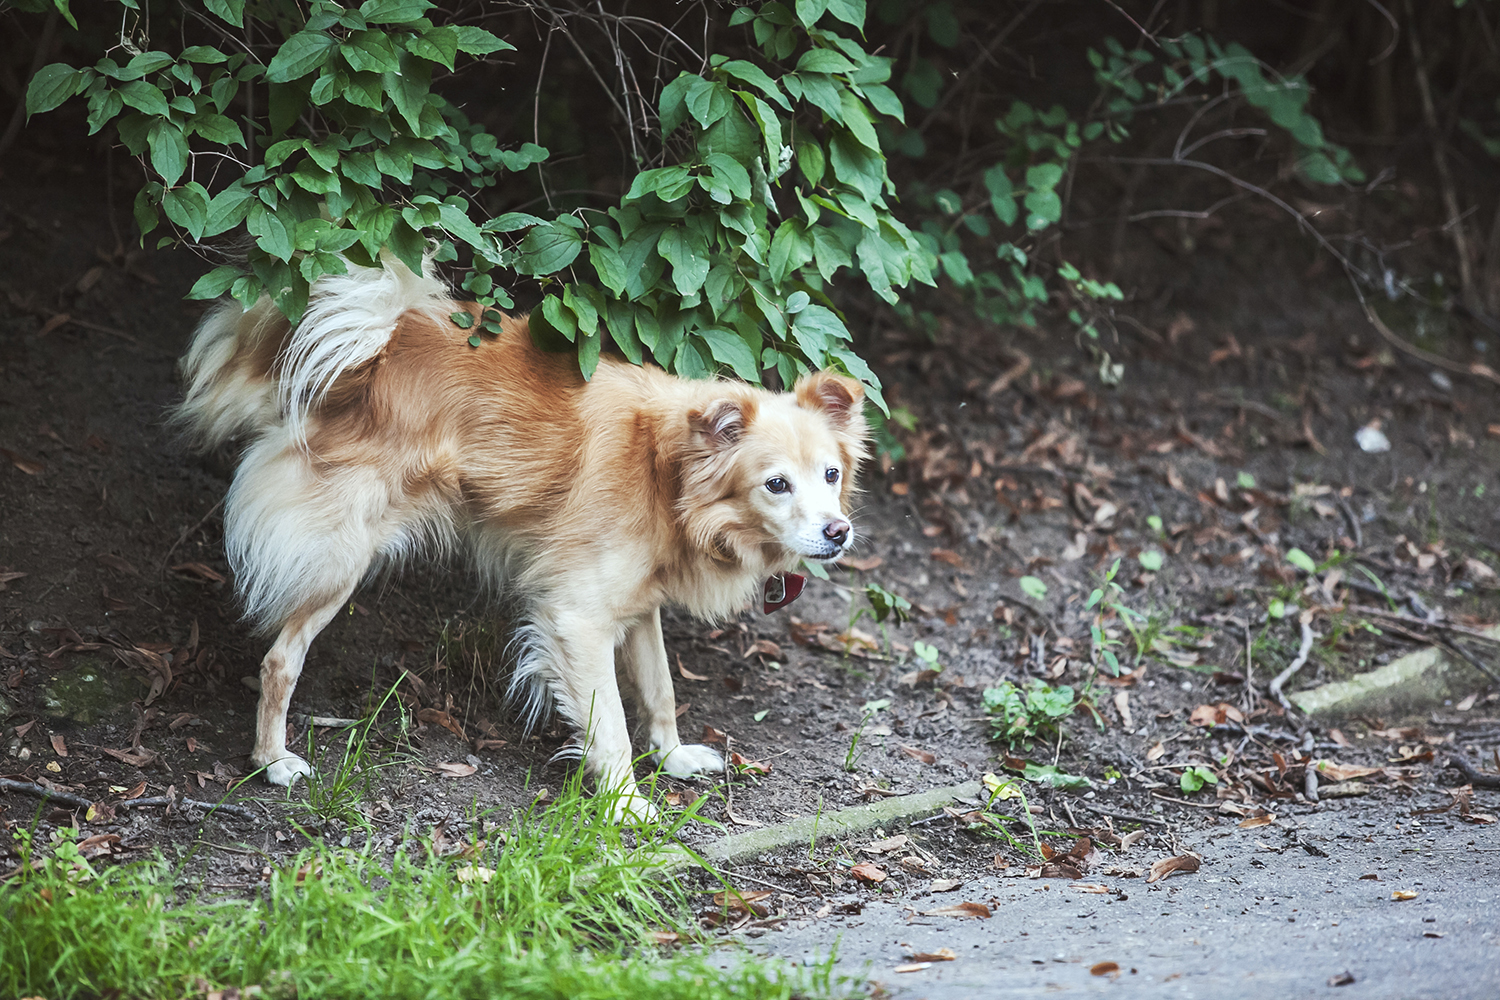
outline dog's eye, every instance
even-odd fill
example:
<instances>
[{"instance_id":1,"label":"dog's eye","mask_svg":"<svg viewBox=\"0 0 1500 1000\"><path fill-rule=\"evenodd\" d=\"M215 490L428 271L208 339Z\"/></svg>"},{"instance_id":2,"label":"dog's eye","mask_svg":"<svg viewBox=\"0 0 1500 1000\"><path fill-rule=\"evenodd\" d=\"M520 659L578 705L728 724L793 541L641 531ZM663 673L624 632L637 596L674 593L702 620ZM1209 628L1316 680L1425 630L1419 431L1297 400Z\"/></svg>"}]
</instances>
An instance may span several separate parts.
<instances>
[{"instance_id":1,"label":"dog's eye","mask_svg":"<svg viewBox=\"0 0 1500 1000\"><path fill-rule=\"evenodd\" d=\"M831 485L836 484L839 480L839 470L835 468L828 468L825 472L825 482Z\"/></svg>"},{"instance_id":2,"label":"dog's eye","mask_svg":"<svg viewBox=\"0 0 1500 1000\"><path fill-rule=\"evenodd\" d=\"M791 487L788 481L781 477L773 477L765 483L766 488L773 494L782 494L790 491Z\"/></svg>"}]
</instances>

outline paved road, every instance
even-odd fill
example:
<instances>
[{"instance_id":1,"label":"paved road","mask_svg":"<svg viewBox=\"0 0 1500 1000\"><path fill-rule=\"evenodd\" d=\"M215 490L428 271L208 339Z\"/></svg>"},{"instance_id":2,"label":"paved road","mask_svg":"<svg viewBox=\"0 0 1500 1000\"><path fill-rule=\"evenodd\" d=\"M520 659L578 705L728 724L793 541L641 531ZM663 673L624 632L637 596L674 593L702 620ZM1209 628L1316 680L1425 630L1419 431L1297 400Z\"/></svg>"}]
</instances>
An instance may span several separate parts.
<instances>
[{"instance_id":1,"label":"paved road","mask_svg":"<svg viewBox=\"0 0 1500 1000\"><path fill-rule=\"evenodd\" d=\"M1123 892L1127 898L1082 893L1064 881L987 877L950 894L871 902L860 915L814 921L754 940L753 949L796 960L827 953L837 942L842 972L866 971L894 997L944 1000L1064 995L1169 998L1270 998L1333 997L1339 1000L1495 1000L1500 997L1500 830L1438 817L1424 827L1410 818L1358 820L1337 813L1302 816L1295 828L1215 829L1189 837L1186 846L1205 855L1201 872L1147 885L1140 878L1085 877ZM964 900L988 903L995 913L989 921L914 916L907 907L921 910ZM946 946L958 957L910 974L893 972L915 952L934 952ZM1093 976L1090 968L1108 960L1121 966L1118 976ZM1348 971L1354 983L1334 988L1328 979ZM1392 901L1396 888L1419 893L1412 901Z\"/></svg>"}]
</instances>

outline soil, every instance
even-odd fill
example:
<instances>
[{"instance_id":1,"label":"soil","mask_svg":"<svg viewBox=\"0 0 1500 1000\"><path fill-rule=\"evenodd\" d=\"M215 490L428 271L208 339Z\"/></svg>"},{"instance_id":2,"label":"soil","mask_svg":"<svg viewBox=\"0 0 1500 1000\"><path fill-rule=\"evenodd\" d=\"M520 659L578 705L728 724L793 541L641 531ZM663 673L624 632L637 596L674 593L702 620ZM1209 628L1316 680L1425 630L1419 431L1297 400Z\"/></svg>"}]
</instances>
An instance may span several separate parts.
<instances>
[{"instance_id":1,"label":"soil","mask_svg":"<svg viewBox=\"0 0 1500 1000\"><path fill-rule=\"evenodd\" d=\"M1040 825L1060 852L1085 830L1097 844L1137 827L1148 832L1135 856L1164 857L1267 812L1289 837L1314 820L1330 842L1363 836L1361 824L1449 806L1426 823L1492 838L1495 790L1456 794L1450 754L1484 762L1500 746L1500 703L1476 674L1475 697L1420 717L1310 722L1267 697L1266 682L1296 655L1299 601L1321 637L1289 691L1350 675L1420 645L1351 606L1384 606L1373 582L1465 625L1495 620L1500 398L1485 380L1441 375L1389 349L1371 329L1345 283L1288 224L1246 208L1240 217L1132 230L1114 279L1127 293L1097 342L1054 317L1034 331L996 330L944 311L924 334L874 315L865 352L916 429L899 434L908 456L866 469L856 557L785 610L712 628L672 614L665 624L686 737L714 729L750 764L732 783L661 781L669 803L710 795L684 839L698 843L740 829L1010 771L1027 759L1091 781L1068 792L1027 785ZM93 813L0 790L3 822L120 836L100 849L123 855L206 839L255 851L269 864L316 837L356 844L366 837L352 807L379 837L506 814L567 781L569 765L551 760L571 734L557 727L527 736L503 706L505 611L456 566L422 567L372 581L315 643L293 703L295 747L311 739L322 772L335 775L347 730L317 720L360 719L385 700L372 734L371 785L340 805L333 782L281 792L245 778L262 644L238 619L219 517L233 455L189 456L163 424L179 390L173 368L203 307L181 297L205 265L191 253L129 249L126 167L38 149L8 167L0 208L0 774L100 803ZM1027 877L1025 824L984 825L973 802L904 829L921 848L900 858L835 846L752 859L730 877L782 890L735 924L742 933L859 909L870 898L922 899L936 879ZM983 694L1003 681L1070 685L1090 703L1030 747L991 742ZM1095 667L1088 597L1118 558L1119 603L1150 633L1142 656L1117 611L1103 623L1126 678ZM1434 345L1465 364L1500 350L1442 309L1396 304L1387 317L1422 320ZM1308 801L1302 776L1310 757L1375 768L1361 796ZM855 619L873 582L914 605L907 624ZM1311 585L1285 558L1291 547L1336 566ZM1217 784L1189 794L1178 783L1189 765L1214 771ZM222 884L255 877L238 854L221 853ZM1363 452L1354 433L1378 421L1391 450ZM883 888L847 874L862 859L893 875ZM249 813L211 815L185 800L239 803ZM1428 266L1432 240L1403 259L1412 274ZM936 649L938 674L914 653L917 641ZM168 805L121 807L125 797L166 797ZM1100 379L1114 362L1125 366L1116 387Z\"/></svg>"}]
</instances>

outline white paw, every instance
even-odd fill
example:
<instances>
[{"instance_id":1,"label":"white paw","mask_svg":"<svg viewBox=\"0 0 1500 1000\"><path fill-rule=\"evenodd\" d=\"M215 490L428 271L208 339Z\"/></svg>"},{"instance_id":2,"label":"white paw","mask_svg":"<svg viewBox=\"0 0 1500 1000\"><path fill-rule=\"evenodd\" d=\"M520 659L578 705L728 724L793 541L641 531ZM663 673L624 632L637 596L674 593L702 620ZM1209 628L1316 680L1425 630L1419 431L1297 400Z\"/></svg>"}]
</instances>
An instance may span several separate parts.
<instances>
[{"instance_id":1,"label":"white paw","mask_svg":"<svg viewBox=\"0 0 1500 1000\"><path fill-rule=\"evenodd\" d=\"M707 772L722 772L724 768L723 758L718 752L705 745L689 745L679 744L664 754L659 750L654 755L662 770L675 777L688 777L695 774Z\"/></svg>"},{"instance_id":2,"label":"white paw","mask_svg":"<svg viewBox=\"0 0 1500 1000\"><path fill-rule=\"evenodd\" d=\"M271 784L282 786L290 786L300 777L312 775L312 768L304 759L292 754L288 754L269 763L263 772L266 781Z\"/></svg>"},{"instance_id":3,"label":"white paw","mask_svg":"<svg viewBox=\"0 0 1500 1000\"><path fill-rule=\"evenodd\" d=\"M650 799L636 792L622 793L615 798L612 808L611 821L617 825L626 825L652 823L658 819L658 810Z\"/></svg>"}]
</instances>

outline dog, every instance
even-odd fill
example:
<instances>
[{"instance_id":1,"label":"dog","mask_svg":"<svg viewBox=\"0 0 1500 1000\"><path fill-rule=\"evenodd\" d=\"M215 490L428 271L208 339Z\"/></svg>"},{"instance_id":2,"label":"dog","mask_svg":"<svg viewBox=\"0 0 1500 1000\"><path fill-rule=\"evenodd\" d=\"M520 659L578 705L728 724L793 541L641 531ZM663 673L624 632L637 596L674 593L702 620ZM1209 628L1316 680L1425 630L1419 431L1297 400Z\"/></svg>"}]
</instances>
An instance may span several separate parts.
<instances>
[{"instance_id":1,"label":"dog","mask_svg":"<svg viewBox=\"0 0 1500 1000\"><path fill-rule=\"evenodd\" d=\"M868 443L862 384L830 370L807 374L782 394L735 381L685 379L605 355L587 380L573 357L536 348L524 318L508 317L475 348L451 315L481 316L481 306L454 301L442 280L389 259L315 281L302 319L293 328L266 297L247 310L227 299L207 311L181 364L186 394L173 420L201 450L236 442L244 448L225 502L225 544L246 616L262 634L276 636L262 663L253 763L273 785L289 785L312 768L286 747L286 714L310 644L372 572L420 556L466 552L485 582L514 599L523 610L512 693L526 698L530 726L555 707L582 736L577 746L596 787L619 790L616 819L650 819L656 810L637 787L621 688L636 692L649 750L662 770L677 777L723 769L718 751L681 742L660 613L669 604L711 622L738 612L765 586L767 612L796 596L800 561L834 562L855 543L848 506Z\"/></svg>"}]
</instances>

